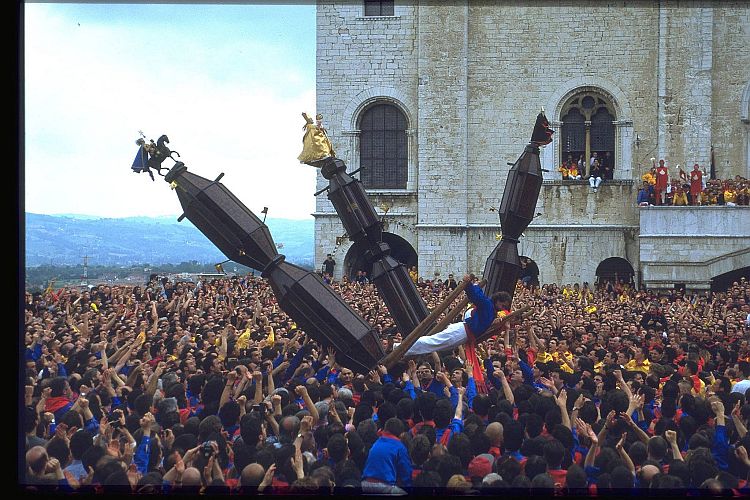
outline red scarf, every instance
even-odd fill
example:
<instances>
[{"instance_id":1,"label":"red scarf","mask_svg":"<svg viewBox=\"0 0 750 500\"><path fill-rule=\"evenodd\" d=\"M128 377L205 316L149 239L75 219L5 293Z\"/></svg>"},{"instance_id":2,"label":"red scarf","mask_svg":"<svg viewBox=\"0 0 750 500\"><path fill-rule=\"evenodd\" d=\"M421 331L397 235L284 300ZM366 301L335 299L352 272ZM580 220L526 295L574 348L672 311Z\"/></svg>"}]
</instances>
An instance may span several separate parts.
<instances>
[{"instance_id":1,"label":"red scarf","mask_svg":"<svg viewBox=\"0 0 750 500\"><path fill-rule=\"evenodd\" d=\"M465 345L465 350L467 361L471 363L473 368L473 375L477 389L478 394L487 394L488 392L484 378L481 365L476 354L476 339L475 337L466 323L464 323L465 330L467 337L467 341Z\"/></svg>"}]
</instances>

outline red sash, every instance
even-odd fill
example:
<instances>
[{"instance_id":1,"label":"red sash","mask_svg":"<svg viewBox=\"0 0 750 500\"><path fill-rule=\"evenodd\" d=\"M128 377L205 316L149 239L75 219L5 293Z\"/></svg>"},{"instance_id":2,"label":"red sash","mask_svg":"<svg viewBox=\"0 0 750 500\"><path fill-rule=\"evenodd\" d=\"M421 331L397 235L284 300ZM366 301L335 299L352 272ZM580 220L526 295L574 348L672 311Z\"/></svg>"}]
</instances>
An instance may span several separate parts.
<instances>
[{"instance_id":1,"label":"red sash","mask_svg":"<svg viewBox=\"0 0 750 500\"><path fill-rule=\"evenodd\" d=\"M480 362L476 354L476 339L468 326L464 323L465 330L467 337L467 341L465 345L465 351L467 359L473 366L473 375L477 389L477 392L481 394L487 394L488 392L484 378Z\"/></svg>"}]
</instances>

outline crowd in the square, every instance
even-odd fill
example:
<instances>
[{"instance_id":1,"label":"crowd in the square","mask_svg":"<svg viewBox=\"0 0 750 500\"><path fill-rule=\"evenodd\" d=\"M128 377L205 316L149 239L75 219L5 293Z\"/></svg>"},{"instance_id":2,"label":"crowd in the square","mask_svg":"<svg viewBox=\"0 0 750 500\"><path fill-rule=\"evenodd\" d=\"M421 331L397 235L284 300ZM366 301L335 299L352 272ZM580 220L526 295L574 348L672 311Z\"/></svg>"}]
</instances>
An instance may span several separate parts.
<instances>
[{"instance_id":1,"label":"crowd in the square","mask_svg":"<svg viewBox=\"0 0 750 500\"><path fill-rule=\"evenodd\" d=\"M20 482L35 491L189 494L377 493L605 495L614 492L748 495L750 392L750 285L744 278L722 293L690 294L675 290L665 294L611 282L594 287L571 285L518 286L511 309L531 306L531 315L476 346L476 358L469 357L464 346L403 360L389 370L382 365L360 374L338 363L336 346L320 344L281 311L266 280L250 275L193 283L154 277L143 286L99 285L87 291L67 288L26 295L22 369L26 391L22 420L26 471ZM386 353L403 340L373 284L345 279L330 284L379 333ZM452 275L443 283L417 278L417 288L431 310L458 284ZM485 382L481 389L474 379L478 372Z\"/></svg>"}]
</instances>

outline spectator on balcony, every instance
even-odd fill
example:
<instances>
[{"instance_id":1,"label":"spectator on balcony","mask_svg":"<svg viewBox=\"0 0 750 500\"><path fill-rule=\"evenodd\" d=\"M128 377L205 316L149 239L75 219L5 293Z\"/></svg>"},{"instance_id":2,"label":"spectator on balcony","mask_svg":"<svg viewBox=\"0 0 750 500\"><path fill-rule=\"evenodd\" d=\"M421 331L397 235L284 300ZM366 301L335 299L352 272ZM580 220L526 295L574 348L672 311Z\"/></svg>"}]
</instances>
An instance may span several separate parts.
<instances>
[{"instance_id":1,"label":"spectator on balcony","mask_svg":"<svg viewBox=\"0 0 750 500\"><path fill-rule=\"evenodd\" d=\"M744 206L748 206L750 203L750 181L741 178L738 184L737 197L737 205Z\"/></svg>"},{"instance_id":2,"label":"spectator on balcony","mask_svg":"<svg viewBox=\"0 0 750 500\"><path fill-rule=\"evenodd\" d=\"M589 161L589 173L592 166L593 168L593 166L595 162L599 162L600 160L597 152L592 152L591 157Z\"/></svg>"},{"instance_id":3,"label":"spectator on balcony","mask_svg":"<svg viewBox=\"0 0 750 500\"><path fill-rule=\"evenodd\" d=\"M561 174L562 180L569 180L569 173L574 164L572 157L572 155L569 155L567 161L562 163L558 170Z\"/></svg>"},{"instance_id":4,"label":"spectator on balcony","mask_svg":"<svg viewBox=\"0 0 750 500\"><path fill-rule=\"evenodd\" d=\"M589 183L594 193L596 193L602 181L602 171L601 166L598 160L595 160L591 166L589 178Z\"/></svg>"},{"instance_id":5,"label":"spectator on balcony","mask_svg":"<svg viewBox=\"0 0 750 500\"><path fill-rule=\"evenodd\" d=\"M683 186L677 183L673 190L673 199L672 204L675 206L688 206L689 204L687 194Z\"/></svg>"},{"instance_id":6,"label":"spectator on balcony","mask_svg":"<svg viewBox=\"0 0 750 500\"><path fill-rule=\"evenodd\" d=\"M655 191L656 205L663 205L663 196L667 190L668 184L668 170L665 164L665 160L661 159L660 158L658 167L655 166L655 176L656 180L655 187Z\"/></svg>"},{"instance_id":7,"label":"spectator on balcony","mask_svg":"<svg viewBox=\"0 0 750 500\"><path fill-rule=\"evenodd\" d=\"M737 193L735 189L732 181L726 181L724 188L724 201L726 205L732 207L737 206L736 200L737 196Z\"/></svg>"},{"instance_id":8,"label":"spectator on balcony","mask_svg":"<svg viewBox=\"0 0 750 500\"><path fill-rule=\"evenodd\" d=\"M605 180L613 180L613 161L611 156L611 152L607 151L604 156L600 161L602 172L602 178Z\"/></svg>"},{"instance_id":9,"label":"spectator on balcony","mask_svg":"<svg viewBox=\"0 0 750 500\"><path fill-rule=\"evenodd\" d=\"M653 187L656 183L655 170L652 168L641 176L641 179L645 182L646 182L651 186Z\"/></svg>"},{"instance_id":10,"label":"spectator on balcony","mask_svg":"<svg viewBox=\"0 0 750 500\"><path fill-rule=\"evenodd\" d=\"M574 164L573 162L568 170L568 179L571 180L579 180L582 178L581 177L578 165Z\"/></svg>"},{"instance_id":11,"label":"spectator on balcony","mask_svg":"<svg viewBox=\"0 0 750 500\"><path fill-rule=\"evenodd\" d=\"M700 202L700 196L703 189L703 174L698 163L695 163L693 169L690 173L690 187L691 205L698 205Z\"/></svg>"},{"instance_id":12,"label":"spectator on balcony","mask_svg":"<svg viewBox=\"0 0 750 500\"><path fill-rule=\"evenodd\" d=\"M638 206L642 207L652 205L652 189L647 181L643 181L642 187L639 190L637 197L637 202Z\"/></svg>"}]
</instances>

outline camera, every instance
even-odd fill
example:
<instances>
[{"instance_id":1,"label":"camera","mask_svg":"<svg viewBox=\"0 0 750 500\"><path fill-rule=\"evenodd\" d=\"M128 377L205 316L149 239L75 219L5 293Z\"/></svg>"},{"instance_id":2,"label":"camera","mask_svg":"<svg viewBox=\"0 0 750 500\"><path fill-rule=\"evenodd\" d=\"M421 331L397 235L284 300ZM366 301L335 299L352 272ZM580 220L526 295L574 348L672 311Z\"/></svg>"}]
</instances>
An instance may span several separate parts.
<instances>
[{"instance_id":1,"label":"camera","mask_svg":"<svg viewBox=\"0 0 750 500\"><path fill-rule=\"evenodd\" d=\"M121 421L120 420L122 416L122 411L120 410L114 410L110 415L108 419L109 423L110 426L114 429L119 429L121 425Z\"/></svg>"},{"instance_id":2,"label":"camera","mask_svg":"<svg viewBox=\"0 0 750 500\"><path fill-rule=\"evenodd\" d=\"M214 449L210 441L207 441L202 444L201 449L201 453L203 457L207 459L211 457L214 453Z\"/></svg>"}]
</instances>

